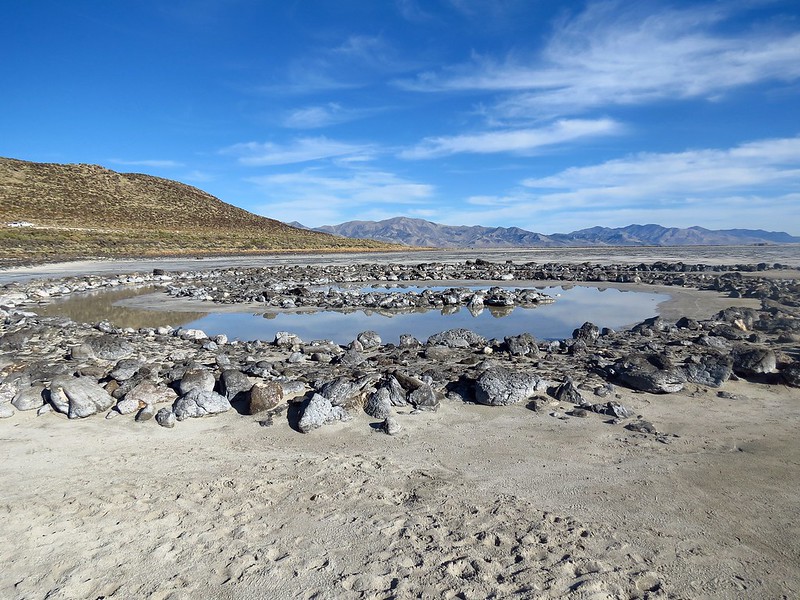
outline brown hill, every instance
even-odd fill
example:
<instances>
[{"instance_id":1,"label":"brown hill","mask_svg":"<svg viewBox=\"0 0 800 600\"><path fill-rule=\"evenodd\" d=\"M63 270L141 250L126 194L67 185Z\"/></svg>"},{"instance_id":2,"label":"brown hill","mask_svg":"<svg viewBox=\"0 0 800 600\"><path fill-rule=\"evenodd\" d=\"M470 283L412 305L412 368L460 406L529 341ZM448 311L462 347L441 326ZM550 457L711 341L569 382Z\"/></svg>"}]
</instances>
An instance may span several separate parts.
<instances>
[{"instance_id":1,"label":"brown hill","mask_svg":"<svg viewBox=\"0 0 800 600\"><path fill-rule=\"evenodd\" d=\"M200 189L174 181L142 174L120 173L95 165L36 163L0 157L0 260L6 263L23 261L52 260L104 256L131 256L233 254L296 251L334 251L391 249L388 245L370 240L355 240L292 227L278 221L253 214L224 202Z\"/></svg>"}]
</instances>

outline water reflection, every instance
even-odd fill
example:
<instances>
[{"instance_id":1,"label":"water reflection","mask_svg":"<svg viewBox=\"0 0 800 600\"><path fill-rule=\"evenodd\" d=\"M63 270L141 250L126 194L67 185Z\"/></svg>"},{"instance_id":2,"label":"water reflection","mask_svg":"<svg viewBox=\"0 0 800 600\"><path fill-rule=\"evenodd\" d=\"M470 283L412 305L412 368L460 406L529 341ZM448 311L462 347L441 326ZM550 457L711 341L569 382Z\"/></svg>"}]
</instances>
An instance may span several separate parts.
<instances>
[{"instance_id":1,"label":"water reflection","mask_svg":"<svg viewBox=\"0 0 800 600\"><path fill-rule=\"evenodd\" d=\"M179 326L201 319L209 313L202 312L185 312L150 310L114 305L118 302L146 294L160 293L156 286L144 286L136 288L114 288L74 294L33 308L40 316L65 316L77 322L93 323L103 321L107 321L118 327L139 329L144 327Z\"/></svg>"},{"instance_id":2,"label":"water reflection","mask_svg":"<svg viewBox=\"0 0 800 600\"><path fill-rule=\"evenodd\" d=\"M257 314L227 313L212 313L187 325L202 329L210 335L223 333L232 339L272 339L277 331L289 331L298 335L304 340L329 339L341 344L349 343L361 332L367 329L377 331L385 343L397 343L401 334L411 334L423 341L433 334L448 329L462 327L470 329L488 338L497 338L527 332L540 339L561 339L571 336L573 330L588 320L601 327L618 328L636 323L657 314L657 305L668 299L667 295L650 293L626 292L611 288L601 291L592 287L570 286L544 289L547 294L560 296L556 302L533 308L511 307L488 307L474 315L466 307L448 306L435 310L416 309L400 312L373 310L356 310L345 312L324 311L309 313L269 313Z\"/></svg>"}]
</instances>

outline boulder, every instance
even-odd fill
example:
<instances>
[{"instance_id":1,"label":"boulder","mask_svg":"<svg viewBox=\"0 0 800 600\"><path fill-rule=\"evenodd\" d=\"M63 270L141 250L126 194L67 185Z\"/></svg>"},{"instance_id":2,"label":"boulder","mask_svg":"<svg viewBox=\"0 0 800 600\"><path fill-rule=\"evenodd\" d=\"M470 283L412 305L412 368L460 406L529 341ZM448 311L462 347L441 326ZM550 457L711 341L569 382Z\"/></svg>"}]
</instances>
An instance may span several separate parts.
<instances>
[{"instance_id":1,"label":"boulder","mask_svg":"<svg viewBox=\"0 0 800 600\"><path fill-rule=\"evenodd\" d=\"M172 410L167 408L162 408L156 413L155 418L158 424L162 427L169 428L173 428L176 423L176 417Z\"/></svg>"},{"instance_id":2,"label":"boulder","mask_svg":"<svg viewBox=\"0 0 800 600\"><path fill-rule=\"evenodd\" d=\"M598 327L592 323L586 321L581 327L574 330L571 337L577 341L581 341L588 345L594 344L600 336L600 331Z\"/></svg>"},{"instance_id":3,"label":"boulder","mask_svg":"<svg viewBox=\"0 0 800 600\"><path fill-rule=\"evenodd\" d=\"M514 356L536 356L540 353L534 336L528 333L524 333L516 336L508 336L504 338L505 345L509 352Z\"/></svg>"},{"instance_id":4,"label":"boulder","mask_svg":"<svg viewBox=\"0 0 800 600\"><path fill-rule=\"evenodd\" d=\"M0 406L0 419L8 418L12 417L15 413L14 409L11 404L7 403L2 403Z\"/></svg>"},{"instance_id":5,"label":"boulder","mask_svg":"<svg viewBox=\"0 0 800 600\"><path fill-rule=\"evenodd\" d=\"M735 347L732 353L733 365L733 371L738 375L745 376L750 376L769 373L775 370L777 365L777 361L775 353L770 349L762 347L744 347Z\"/></svg>"},{"instance_id":6,"label":"boulder","mask_svg":"<svg viewBox=\"0 0 800 600\"><path fill-rule=\"evenodd\" d=\"M333 406L329 399L319 394L315 393L308 402L298 423L298 427L301 432L307 433L332 422L349 420L349 416L346 410L340 406Z\"/></svg>"},{"instance_id":7,"label":"boulder","mask_svg":"<svg viewBox=\"0 0 800 600\"><path fill-rule=\"evenodd\" d=\"M225 397L215 392L198 388L193 388L187 393L176 400L173 406L173 411L178 421L181 421L187 418L194 418L217 414L227 411L232 407Z\"/></svg>"},{"instance_id":8,"label":"boulder","mask_svg":"<svg viewBox=\"0 0 800 600\"><path fill-rule=\"evenodd\" d=\"M274 344L279 347L284 348L291 348L300 347L303 343L302 339L298 336L289 332L281 331L283 332L277 332L275 337Z\"/></svg>"},{"instance_id":9,"label":"boulder","mask_svg":"<svg viewBox=\"0 0 800 600\"><path fill-rule=\"evenodd\" d=\"M369 330L359 333L357 337L357 341L361 343L363 350L371 349L380 347L382 343L380 336L374 331Z\"/></svg>"},{"instance_id":10,"label":"boulder","mask_svg":"<svg viewBox=\"0 0 800 600\"><path fill-rule=\"evenodd\" d=\"M133 345L127 341L119 337L108 334L104 335L89 336L81 345L71 348L71 356L76 360L97 359L113 361L118 361L129 356L133 353L134 349Z\"/></svg>"},{"instance_id":11,"label":"boulder","mask_svg":"<svg viewBox=\"0 0 800 600\"><path fill-rule=\"evenodd\" d=\"M323 384L316 390L319 394L329 399L333 406L342 406L351 407L363 404L363 390L368 381L363 379L359 380L354 380L343 376Z\"/></svg>"},{"instance_id":12,"label":"boulder","mask_svg":"<svg viewBox=\"0 0 800 600\"><path fill-rule=\"evenodd\" d=\"M386 417L381 426L381 430L385 432L388 435L392 436L397 434L401 432L402 428L396 418L390 416Z\"/></svg>"},{"instance_id":13,"label":"boulder","mask_svg":"<svg viewBox=\"0 0 800 600\"><path fill-rule=\"evenodd\" d=\"M415 337L409 334L401 334L399 340L399 344L400 348L407 349L417 348L421 346L420 341Z\"/></svg>"},{"instance_id":14,"label":"boulder","mask_svg":"<svg viewBox=\"0 0 800 600\"><path fill-rule=\"evenodd\" d=\"M475 398L478 403L495 406L507 405L526 400L539 391L546 390L547 382L530 373L513 371L504 367L490 367L479 376L475 384Z\"/></svg>"},{"instance_id":15,"label":"boulder","mask_svg":"<svg viewBox=\"0 0 800 600\"><path fill-rule=\"evenodd\" d=\"M222 385L222 389L229 401L233 401L237 399L241 399L245 397L246 393L250 391L253 385L249 378L243 373L237 369L227 369L222 372L220 379Z\"/></svg>"},{"instance_id":16,"label":"boulder","mask_svg":"<svg viewBox=\"0 0 800 600\"><path fill-rule=\"evenodd\" d=\"M732 371L732 361L730 357L716 354L707 354L700 357L692 357L684 364L682 368L687 380L692 383L714 387L719 387L730 378Z\"/></svg>"},{"instance_id":17,"label":"boulder","mask_svg":"<svg viewBox=\"0 0 800 600\"><path fill-rule=\"evenodd\" d=\"M482 336L469 330L461 328L457 328L435 334L429 337L427 341L427 345L441 345L453 348L467 348L475 346L486 346L487 340Z\"/></svg>"},{"instance_id":18,"label":"boulder","mask_svg":"<svg viewBox=\"0 0 800 600\"><path fill-rule=\"evenodd\" d=\"M792 387L800 387L800 362L794 362L785 367L781 371L781 376L786 384Z\"/></svg>"},{"instance_id":19,"label":"boulder","mask_svg":"<svg viewBox=\"0 0 800 600\"><path fill-rule=\"evenodd\" d=\"M558 386L553 394L553 397L560 402L568 402L579 405L586 403L584 399L577 388L574 384L571 378L567 378L564 383Z\"/></svg>"},{"instance_id":20,"label":"boulder","mask_svg":"<svg viewBox=\"0 0 800 600\"><path fill-rule=\"evenodd\" d=\"M122 382L133 378L142 366L141 362L135 359L121 359L115 366L109 374L109 376L118 382Z\"/></svg>"},{"instance_id":21,"label":"boulder","mask_svg":"<svg viewBox=\"0 0 800 600\"><path fill-rule=\"evenodd\" d=\"M116 403L114 398L101 386L93 379L86 377L70 377L62 376L52 380L49 386L50 394L50 402L56 410L65 414L70 418L83 418L107 410Z\"/></svg>"},{"instance_id":22,"label":"boulder","mask_svg":"<svg viewBox=\"0 0 800 600\"><path fill-rule=\"evenodd\" d=\"M369 415L377 419L385 419L393 414L392 406L390 398L390 392L388 387L383 386L378 388L376 391L368 395L364 407L364 411Z\"/></svg>"},{"instance_id":23,"label":"boulder","mask_svg":"<svg viewBox=\"0 0 800 600\"><path fill-rule=\"evenodd\" d=\"M409 393L407 397L408 401L418 410L436 411L439 407L439 400L436 393L430 385L426 383L424 383Z\"/></svg>"},{"instance_id":24,"label":"boulder","mask_svg":"<svg viewBox=\"0 0 800 600\"><path fill-rule=\"evenodd\" d=\"M198 389L202 391L213 391L216 381L213 373L204 369L190 369L185 372L179 383L179 391L181 395L185 395L194 389Z\"/></svg>"},{"instance_id":25,"label":"boulder","mask_svg":"<svg viewBox=\"0 0 800 600\"><path fill-rule=\"evenodd\" d=\"M262 381L254 384L250 391L250 402L248 411L250 415L254 415L264 411L271 410L283 402L284 396L284 390L281 383L273 381Z\"/></svg>"},{"instance_id":26,"label":"boulder","mask_svg":"<svg viewBox=\"0 0 800 600\"><path fill-rule=\"evenodd\" d=\"M633 389L653 393L673 393L682 390L686 381L686 377L682 370L674 366L666 356L657 354L633 354L614 364L613 370L619 382Z\"/></svg>"},{"instance_id":27,"label":"boulder","mask_svg":"<svg viewBox=\"0 0 800 600\"><path fill-rule=\"evenodd\" d=\"M44 398L44 385L40 384L34 384L34 385L22 388L15 395L12 401L14 407L21 411L34 410L38 410L45 403Z\"/></svg>"},{"instance_id":28,"label":"boulder","mask_svg":"<svg viewBox=\"0 0 800 600\"><path fill-rule=\"evenodd\" d=\"M173 403L177 396L176 392L172 389L165 386L156 384L151 381L145 380L140 382L127 393L124 398L125 401L135 402L137 407L145 405L154 405L160 403Z\"/></svg>"}]
</instances>

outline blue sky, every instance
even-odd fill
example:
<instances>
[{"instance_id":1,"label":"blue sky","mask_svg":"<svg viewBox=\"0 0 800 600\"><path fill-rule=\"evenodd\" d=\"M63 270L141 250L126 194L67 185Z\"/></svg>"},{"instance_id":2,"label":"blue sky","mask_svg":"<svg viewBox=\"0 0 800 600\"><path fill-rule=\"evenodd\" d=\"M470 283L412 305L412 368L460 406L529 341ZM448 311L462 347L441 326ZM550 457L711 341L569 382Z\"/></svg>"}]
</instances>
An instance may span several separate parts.
<instances>
[{"instance_id":1,"label":"blue sky","mask_svg":"<svg viewBox=\"0 0 800 600\"><path fill-rule=\"evenodd\" d=\"M615 227L633 223L779 230L800 235L800 5L797 1L729 0L719 2L486 0L116 0L13 0L3 3L1 15L0 156L45 162L94 163L119 171L148 173L192 184L244 209L288 222L296 220L311 226L406 215L454 225L516 226L544 233L565 232L596 225Z\"/></svg>"}]
</instances>

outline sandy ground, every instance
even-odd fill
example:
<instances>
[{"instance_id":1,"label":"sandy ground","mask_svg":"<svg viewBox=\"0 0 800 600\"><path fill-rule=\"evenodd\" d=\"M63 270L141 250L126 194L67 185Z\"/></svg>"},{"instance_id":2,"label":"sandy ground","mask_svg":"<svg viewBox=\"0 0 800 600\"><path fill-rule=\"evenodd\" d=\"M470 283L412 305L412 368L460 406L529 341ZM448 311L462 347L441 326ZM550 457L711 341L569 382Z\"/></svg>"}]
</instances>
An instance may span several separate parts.
<instances>
[{"instance_id":1,"label":"sandy ground","mask_svg":"<svg viewBox=\"0 0 800 600\"><path fill-rule=\"evenodd\" d=\"M254 418L231 412L212 418L183 421L173 431L122 417L109 421L99 417L70 421L61 416L21 413L0 422L0 598L490 598L799 598L800 587L800 390L781 385L730 381L722 388L736 399L718 397L715 390L690 385L683 393L659 396L619 389L619 401L654 424L662 436L639 434L605 422L603 415L560 419L549 414L569 407L554 403L535 412L525 406L483 407L446 400L437 413L397 415L404 430L394 438L379 432L366 413L305 435L291 429L285 417L264 428ZM678 314L711 313L710 300L688 293L671 308ZM580 384L587 374L574 374Z\"/></svg>"},{"instance_id":2,"label":"sandy ground","mask_svg":"<svg viewBox=\"0 0 800 600\"><path fill-rule=\"evenodd\" d=\"M122 418L73 420L20 413L0 425L2 522L0 597L5 598L504 598L796 598L800 596L800 447L797 443L800 391L773 385L729 382L725 388L739 397L733 401L693 386L685 393L660 397L621 390L623 403L653 422L665 437L637 434L604 422L600 415L562 420L548 415L557 405L535 413L522 405L494 408L446 402L437 414L398 415L405 431L393 438L377 432L366 414L303 436L279 419L269 428L236 413L179 423L172 431Z\"/></svg>"}]
</instances>

